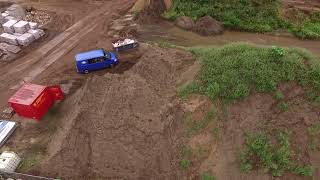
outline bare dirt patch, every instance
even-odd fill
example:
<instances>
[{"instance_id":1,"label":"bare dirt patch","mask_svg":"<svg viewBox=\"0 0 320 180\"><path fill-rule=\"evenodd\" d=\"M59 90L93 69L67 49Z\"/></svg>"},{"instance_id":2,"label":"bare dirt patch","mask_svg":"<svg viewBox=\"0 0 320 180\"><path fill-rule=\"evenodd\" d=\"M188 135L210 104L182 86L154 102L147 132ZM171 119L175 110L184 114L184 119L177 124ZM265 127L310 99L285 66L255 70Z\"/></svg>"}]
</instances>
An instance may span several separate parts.
<instances>
[{"instance_id":1,"label":"bare dirt patch","mask_svg":"<svg viewBox=\"0 0 320 180\"><path fill-rule=\"evenodd\" d=\"M272 137L278 132L284 130L288 130L290 134L291 149L293 150L295 155L293 159L303 165L311 165L314 169L314 179L319 178L319 158L317 158L317 151L310 150L310 137L308 133L308 129L318 123L320 119L320 108L314 106L309 102L303 98L303 90L295 83L284 83L279 88L285 96L285 100L289 107L288 111L284 112L280 111L277 105L278 103L271 95L263 94L255 94L241 101L223 106L219 102L216 106L218 109L218 122L212 122L218 124L221 133L218 137L214 136L215 141L209 140L207 134L212 132L212 124L207 127L197 135L193 136L189 139L189 145L193 147L205 144L208 148L207 155L199 164L199 159L195 160L196 164L189 170L197 174L208 172L213 175L218 179L241 179L245 180L264 179L269 180L274 178L263 172L255 171L247 174L240 171L239 164L239 156L245 140L245 133L267 132ZM305 177L294 175L289 173L277 178L282 180L291 179L312 179L312 177ZM200 102L203 97L199 96L197 101L193 95L189 100L189 104L196 104L193 102ZM195 115L202 109L199 105L197 109L191 108Z\"/></svg>"},{"instance_id":2,"label":"bare dirt patch","mask_svg":"<svg viewBox=\"0 0 320 180\"><path fill-rule=\"evenodd\" d=\"M39 174L55 177L57 176L69 179L90 179L99 178L106 179L110 178L121 179L151 179L155 177L162 179L180 179L181 176L178 163L178 155L182 140L181 134L183 130L177 120L181 118L182 112L179 106L179 102L176 98L176 83L181 73L190 62L190 55L176 50L160 49L148 45L143 48L145 53L135 65L121 74L108 74L89 77L78 91L65 101L60 112L63 116L59 121L58 132L51 140L48 151L48 158L39 166L33 170L39 170ZM31 170L30 173L38 173Z\"/></svg>"}]
</instances>

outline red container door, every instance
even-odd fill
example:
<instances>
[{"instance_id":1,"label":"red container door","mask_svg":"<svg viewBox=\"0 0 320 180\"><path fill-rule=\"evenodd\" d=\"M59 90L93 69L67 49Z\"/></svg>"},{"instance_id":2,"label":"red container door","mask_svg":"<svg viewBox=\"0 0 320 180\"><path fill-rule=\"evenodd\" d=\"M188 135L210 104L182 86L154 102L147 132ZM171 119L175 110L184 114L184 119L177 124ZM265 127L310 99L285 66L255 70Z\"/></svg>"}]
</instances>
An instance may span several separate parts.
<instances>
[{"instance_id":1,"label":"red container door","mask_svg":"<svg viewBox=\"0 0 320 180\"><path fill-rule=\"evenodd\" d=\"M46 114L52 105L53 105L54 101L51 96L49 91L46 90L41 93L41 94L35 101L32 105L36 113L34 119L39 120Z\"/></svg>"}]
</instances>

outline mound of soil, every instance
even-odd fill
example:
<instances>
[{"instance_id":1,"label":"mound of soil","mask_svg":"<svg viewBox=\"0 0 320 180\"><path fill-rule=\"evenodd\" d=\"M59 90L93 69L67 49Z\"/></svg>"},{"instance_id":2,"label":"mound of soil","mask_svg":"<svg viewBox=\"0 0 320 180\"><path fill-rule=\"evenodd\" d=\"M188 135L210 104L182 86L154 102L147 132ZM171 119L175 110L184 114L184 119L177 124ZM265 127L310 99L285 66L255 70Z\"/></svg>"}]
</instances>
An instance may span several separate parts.
<instances>
[{"instance_id":1,"label":"mound of soil","mask_svg":"<svg viewBox=\"0 0 320 180\"><path fill-rule=\"evenodd\" d=\"M139 15L138 19L140 23L152 23L156 22L160 19L160 15L166 10L166 5L164 1L162 0L150 0L146 7L139 13Z\"/></svg>"},{"instance_id":2,"label":"mound of soil","mask_svg":"<svg viewBox=\"0 0 320 180\"><path fill-rule=\"evenodd\" d=\"M191 30L193 29L195 24L192 18L185 16L180 16L182 17L178 17L175 22L175 25L183 29L187 30Z\"/></svg>"},{"instance_id":3,"label":"mound of soil","mask_svg":"<svg viewBox=\"0 0 320 180\"><path fill-rule=\"evenodd\" d=\"M181 179L178 162L178 158L182 129L177 121L182 114L179 103L175 98L176 94L176 82L184 68L193 61L192 56L181 51L155 48L148 45L144 50L146 52L132 68L122 74L107 74L103 76L94 76L88 79L85 84L80 90L67 100L64 107L65 113L60 127L49 148L49 157L39 168L41 174L56 177L62 177L66 179L155 179Z\"/></svg>"},{"instance_id":4,"label":"mound of soil","mask_svg":"<svg viewBox=\"0 0 320 180\"><path fill-rule=\"evenodd\" d=\"M205 35L212 35L219 34L223 33L224 29L223 24L220 22L216 20L210 16L204 16L206 17L199 18L196 23L195 26L194 30L200 34Z\"/></svg>"}]
</instances>

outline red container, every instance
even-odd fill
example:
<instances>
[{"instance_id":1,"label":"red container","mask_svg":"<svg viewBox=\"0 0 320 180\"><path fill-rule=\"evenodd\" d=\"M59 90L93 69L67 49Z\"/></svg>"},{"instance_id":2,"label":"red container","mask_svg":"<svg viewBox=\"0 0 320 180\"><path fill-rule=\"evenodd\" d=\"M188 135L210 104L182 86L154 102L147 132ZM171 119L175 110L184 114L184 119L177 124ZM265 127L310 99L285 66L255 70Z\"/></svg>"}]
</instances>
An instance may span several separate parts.
<instances>
[{"instance_id":1,"label":"red container","mask_svg":"<svg viewBox=\"0 0 320 180\"><path fill-rule=\"evenodd\" d=\"M39 85L31 84L25 84L10 98L8 102L9 104L14 110L18 115L27 118L34 119L39 121L48 111L57 99L58 100L62 100L64 97L63 93L60 87L58 86L54 86L48 87Z\"/></svg>"}]
</instances>

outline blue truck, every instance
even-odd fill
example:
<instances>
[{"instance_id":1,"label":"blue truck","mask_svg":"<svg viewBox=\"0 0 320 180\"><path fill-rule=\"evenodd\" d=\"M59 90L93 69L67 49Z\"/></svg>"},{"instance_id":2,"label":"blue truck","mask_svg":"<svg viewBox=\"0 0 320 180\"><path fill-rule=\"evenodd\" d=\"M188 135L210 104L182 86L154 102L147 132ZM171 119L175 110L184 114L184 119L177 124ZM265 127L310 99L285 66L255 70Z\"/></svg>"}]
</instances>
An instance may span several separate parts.
<instances>
[{"instance_id":1,"label":"blue truck","mask_svg":"<svg viewBox=\"0 0 320 180\"><path fill-rule=\"evenodd\" d=\"M116 54L112 52L108 52L103 49L96 49L98 50L94 50L81 53L78 53L75 57L76 62L77 72L82 73L86 73L86 74L92 71L94 71L110 67L119 63L118 58Z\"/></svg>"}]
</instances>

